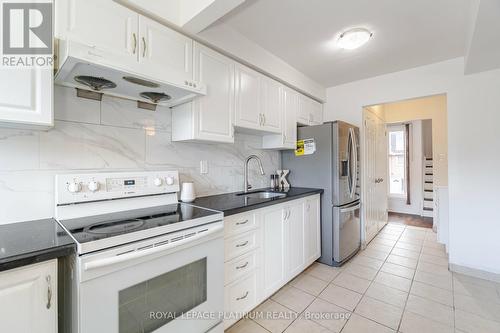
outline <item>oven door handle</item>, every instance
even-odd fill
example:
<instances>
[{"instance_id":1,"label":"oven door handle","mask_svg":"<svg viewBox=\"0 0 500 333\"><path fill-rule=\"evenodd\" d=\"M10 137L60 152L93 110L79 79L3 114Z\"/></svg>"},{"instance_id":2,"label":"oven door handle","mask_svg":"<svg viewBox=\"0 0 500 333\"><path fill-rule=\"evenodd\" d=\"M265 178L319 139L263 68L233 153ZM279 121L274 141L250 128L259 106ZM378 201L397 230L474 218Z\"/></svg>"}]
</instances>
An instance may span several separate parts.
<instances>
[{"instance_id":1,"label":"oven door handle","mask_svg":"<svg viewBox=\"0 0 500 333\"><path fill-rule=\"evenodd\" d=\"M169 243L142 250L138 250L124 254L96 260L88 262L84 264L84 270L87 271L112 265L128 261L147 256L161 252L180 246L193 242L206 237L212 234L222 231L224 227L220 225L209 229L194 236L171 243Z\"/></svg>"}]
</instances>

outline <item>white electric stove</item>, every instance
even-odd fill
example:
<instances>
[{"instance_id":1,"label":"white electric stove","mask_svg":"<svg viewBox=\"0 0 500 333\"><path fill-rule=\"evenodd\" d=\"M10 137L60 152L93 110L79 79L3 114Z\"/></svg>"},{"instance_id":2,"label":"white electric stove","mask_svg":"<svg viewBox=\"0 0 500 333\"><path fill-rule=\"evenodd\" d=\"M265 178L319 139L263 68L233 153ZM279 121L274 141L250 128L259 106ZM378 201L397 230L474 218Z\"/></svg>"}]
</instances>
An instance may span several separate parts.
<instances>
[{"instance_id":1,"label":"white electric stove","mask_svg":"<svg viewBox=\"0 0 500 333\"><path fill-rule=\"evenodd\" d=\"M179 178L177 171L77 174L56 175L56 200L55 215L58 222L77 243L77 254L66 261L67 284L71 286L69 311L71 320L63 324L69 331L81 333L107 332L112 333L189 332L197 333L222 331L220 315L223 310L224 253L223 234L223 214L216 211L178 202Z\"/></svg>"}]
</instances>

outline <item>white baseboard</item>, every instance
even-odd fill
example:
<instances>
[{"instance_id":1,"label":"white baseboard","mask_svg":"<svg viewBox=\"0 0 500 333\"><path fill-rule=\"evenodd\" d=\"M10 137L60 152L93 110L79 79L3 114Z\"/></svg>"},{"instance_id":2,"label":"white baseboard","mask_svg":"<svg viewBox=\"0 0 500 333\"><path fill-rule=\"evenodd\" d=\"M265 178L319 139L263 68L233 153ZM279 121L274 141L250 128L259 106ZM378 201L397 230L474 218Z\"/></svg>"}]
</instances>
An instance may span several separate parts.
<instances>
[{"instance_id":1,"label":"white baseboard","mask_svg":"<svg viewBox=\"0 0 500 333\"><path fill-rule=\"evenodd\" d=\"M449 266L450 271L457 273L466 275L486 280L491 281L498 283L500 283L500 274L490 272L478 269L468 267L454 264L450 263Z\"/></svg>"}]
</instances>

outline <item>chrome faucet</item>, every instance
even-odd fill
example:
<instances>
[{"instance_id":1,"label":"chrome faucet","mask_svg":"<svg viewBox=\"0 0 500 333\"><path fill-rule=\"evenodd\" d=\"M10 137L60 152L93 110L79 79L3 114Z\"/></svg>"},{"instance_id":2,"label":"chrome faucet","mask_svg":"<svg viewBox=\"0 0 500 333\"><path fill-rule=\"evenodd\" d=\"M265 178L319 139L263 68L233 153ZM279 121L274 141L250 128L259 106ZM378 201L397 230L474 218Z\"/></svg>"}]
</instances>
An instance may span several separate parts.
<instances>
[{"instance_id":1,"label":"chrome faucet","mask_svg":"<svg viewBox=\"0 0 500 333\"><path fill-rule=\"evenodd\" d=\"M255 159L258 163L260 170L261 175L265 175L264 169L263 168L262 163L259 157L255 155L251 155L246 158L244 169L244 193L247 193L250 188L251 190L252 186L253 185L249 185L248 180L248 166L249 162L251 159Z\"/></svg>"}]
</instances>

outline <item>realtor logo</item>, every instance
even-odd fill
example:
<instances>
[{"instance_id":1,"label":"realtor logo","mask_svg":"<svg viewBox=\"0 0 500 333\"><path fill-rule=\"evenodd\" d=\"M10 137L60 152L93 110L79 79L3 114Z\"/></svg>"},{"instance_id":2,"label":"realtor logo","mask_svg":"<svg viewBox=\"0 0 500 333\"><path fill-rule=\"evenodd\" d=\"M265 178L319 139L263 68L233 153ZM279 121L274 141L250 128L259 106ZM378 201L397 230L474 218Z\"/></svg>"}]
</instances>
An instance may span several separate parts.
<instances>
[{"instance_id":1,"label":"realtor logo","mask_svg":"<svg viewBox=\"0 0 500 333\"><path fill-rule=\"evenodd\" d=\"M52 55L52 37L52 3L3 3L3 55Z\"/></svg>"}]
</instances>

